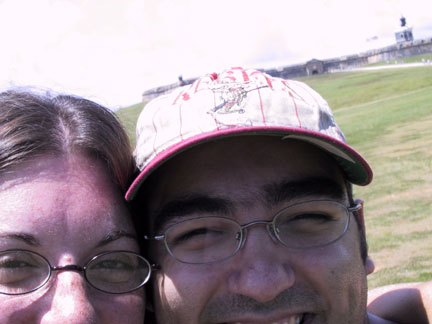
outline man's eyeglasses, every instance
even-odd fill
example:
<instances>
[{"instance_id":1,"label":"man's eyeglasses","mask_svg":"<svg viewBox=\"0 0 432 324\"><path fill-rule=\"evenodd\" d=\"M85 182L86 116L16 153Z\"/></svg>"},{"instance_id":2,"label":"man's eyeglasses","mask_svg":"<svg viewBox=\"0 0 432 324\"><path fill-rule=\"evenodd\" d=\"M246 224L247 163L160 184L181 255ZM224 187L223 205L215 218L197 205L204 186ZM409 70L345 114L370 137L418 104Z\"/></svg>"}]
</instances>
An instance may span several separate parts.
<instances>
[{"instance_id":1,"label":"man's eyeglasses","mask_svg":"<svg viewBox=\"0 0 432 324\"><path fill-rule=\"evenodd\" d=\"M150 276L152 267L146 259L136 253L125 251L119 251L107 252L96 255L83 267L76 265L68 265L61 267L55 267L51 266L47 259L39 254L29 250L10 250L0 251L0 294L13 295L17 295L29 293L38 289L45 285L50 278L53 272L60 271L75 271L82 272L86 281L94 288L101 291L112 294L120 294L130 292L140 288L147 282Z\"/></svg>"},{"instance_id":2,"label":"man's eyeglasses","mask_svg":"<svg viewBox=\"0 0 432 324\"><path fill-rule=\"evenodd\" d=\"M363 207L359 204L348 207L338 202L326 200L313 200L292 205L278 212L271 221L258 220L242 225L231 219L224 217L202 216L179 222L167 228L164 234L155 236L144 236L148 240L163 240L167 249L171 256L180 262L191 264L209 264L225 260L235 255L242 247L246 241L247 231L250 226L261 224L266 226L270 236L287 247L297 249L307 249L326 246L342 238L349 226L351 212L358 211Z\"/></svg>"}]
</instances>

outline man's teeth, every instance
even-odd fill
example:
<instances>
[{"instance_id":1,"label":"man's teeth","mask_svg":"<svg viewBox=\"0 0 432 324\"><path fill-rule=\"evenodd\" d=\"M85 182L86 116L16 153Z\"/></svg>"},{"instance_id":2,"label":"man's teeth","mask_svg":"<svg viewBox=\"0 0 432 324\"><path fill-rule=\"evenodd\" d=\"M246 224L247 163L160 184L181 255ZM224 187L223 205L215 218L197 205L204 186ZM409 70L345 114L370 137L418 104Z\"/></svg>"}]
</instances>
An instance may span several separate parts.
<instances>
[{"instance_id":1,"label":"man's teeth","mask_svg":"<svg viewBox=\"0 0 432 324\"><path fill-rule=\"evenodd\" d=\"M288 318L290 319L285 319L277 321L271 322L271 324L298 324L302 323L302 322L304 318L304 314L300 315L298 315ZM237 322L234 324L242 324L241 322Z\"/></svg>"},{"instance_id":2,"label":"man's teeth","mask_svg":"<svg viewBox=\"0 0 432 324\"><path fill-rule=\"evenodd\" d=\"M272 322L272 324L299 324L301 323L303 319L303 315L299 315L292 317L288 319L275 322Z\"/></svg>"}]
</instances>

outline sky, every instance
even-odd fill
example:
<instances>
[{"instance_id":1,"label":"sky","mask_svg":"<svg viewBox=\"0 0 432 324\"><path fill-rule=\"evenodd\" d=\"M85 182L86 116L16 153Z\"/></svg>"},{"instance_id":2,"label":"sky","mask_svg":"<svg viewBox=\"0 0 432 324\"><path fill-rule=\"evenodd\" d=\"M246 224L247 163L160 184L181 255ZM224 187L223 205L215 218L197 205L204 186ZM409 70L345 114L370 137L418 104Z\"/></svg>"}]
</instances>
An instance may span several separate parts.
<instances>
[{"instance_id":1,"label":"sky","mask_svg":"<svg viewBox=\"0 0 432 324\"><path fill-rule=\"evenodd\" d=\"M270 68L305 62L313 58L322 59L357 53L395 43L394 32L400 29L400 16L406 16L408 26L413 28L414 39L432 38L432 0L305 0L301 1L283 0L96 0L0 0L0 89L28 86L80 95L115 109L140 102L142 93L148 89L176 82L181 74L184 79L218 71L233 66L241 66L255 68Z\"/></svg>"}]
</instances>

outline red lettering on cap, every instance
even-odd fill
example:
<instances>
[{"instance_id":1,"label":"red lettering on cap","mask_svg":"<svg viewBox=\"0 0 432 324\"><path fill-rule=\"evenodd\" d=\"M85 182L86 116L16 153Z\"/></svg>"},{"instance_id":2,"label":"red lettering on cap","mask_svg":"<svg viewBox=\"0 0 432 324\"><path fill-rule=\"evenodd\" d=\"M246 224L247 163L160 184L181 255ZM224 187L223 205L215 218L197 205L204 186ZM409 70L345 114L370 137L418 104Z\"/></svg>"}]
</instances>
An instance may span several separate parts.
<instances>
[{"instance_id":1,"label":"red lettering on cap","mask_svg":"<svg viewBox=\"0 0 432 324\"><path fill-rule=\"evenodd\" d=\"M216 73L211 73L210 76L211 80L213 81L217 80L218 76L218 74Z\"/></svg>"}]
</instances>

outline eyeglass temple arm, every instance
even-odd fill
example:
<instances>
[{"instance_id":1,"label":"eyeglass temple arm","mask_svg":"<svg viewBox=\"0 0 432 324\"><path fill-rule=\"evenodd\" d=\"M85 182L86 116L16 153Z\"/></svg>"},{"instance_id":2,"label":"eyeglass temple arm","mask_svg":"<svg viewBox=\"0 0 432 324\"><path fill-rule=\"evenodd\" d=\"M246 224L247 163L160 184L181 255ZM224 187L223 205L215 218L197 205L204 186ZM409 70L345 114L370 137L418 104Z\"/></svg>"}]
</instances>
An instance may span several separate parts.
<instances>
[{"instance_id":1,"label":"eyeglass temple arm","mask_svg":"<svg viewBox=\"0 0 432 324\"><path fill-rule=\"evenodd\" d=\"M151 235L144 235L144 239L147 240L161 240L165 238L165 235L149 236Z\"/></svg>"},{"instance_id":2,"label":"eyeglass temple arm","mask_svg":"<svg viewBox=\"0 0 432 324\"><path fill-rule=\"evenodd\" d=\"M358 211L361 209L362 209L362 205L363 204L359 203L358 204L351 206L347 208L349 212L353 212Z\"/></svg>"}]
</instances>

